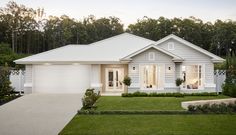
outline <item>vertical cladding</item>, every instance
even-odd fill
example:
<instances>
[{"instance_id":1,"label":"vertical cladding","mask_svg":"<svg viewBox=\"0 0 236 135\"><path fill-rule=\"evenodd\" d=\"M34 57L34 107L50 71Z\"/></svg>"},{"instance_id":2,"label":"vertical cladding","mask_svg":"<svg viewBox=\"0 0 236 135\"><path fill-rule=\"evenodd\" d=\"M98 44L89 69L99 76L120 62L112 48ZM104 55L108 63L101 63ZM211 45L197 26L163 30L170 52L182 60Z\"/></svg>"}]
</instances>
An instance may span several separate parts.
<instances>
[{"instance_id":1,"label":"vertical cladding","mask_svg":"<svg viewBox=\"0 0 236 135\"><path fill-rule=\"evenodd\" d=\"M26 65L25 76L25 83L32 83L32 65Z\"/></svg>"}]
</instances>

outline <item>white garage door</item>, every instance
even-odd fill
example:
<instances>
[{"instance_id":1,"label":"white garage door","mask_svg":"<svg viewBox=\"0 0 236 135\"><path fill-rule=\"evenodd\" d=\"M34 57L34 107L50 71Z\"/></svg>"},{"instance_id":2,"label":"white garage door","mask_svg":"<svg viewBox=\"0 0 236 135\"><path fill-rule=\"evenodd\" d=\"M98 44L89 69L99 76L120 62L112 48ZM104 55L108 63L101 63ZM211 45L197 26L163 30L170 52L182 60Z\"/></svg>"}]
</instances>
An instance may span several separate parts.
<instances>
[{"instance_id":1,"label":"white garage door","mask_svg":"<svg viewBox=\"0 0 236 135\"><path fill-rule=\"evenodd\" d=\"M87 88L89 88L90 84L90 75L91 65L34 65L33 70L34 70L33 91L35 93L84 93Z\"/></svg>"}]
</instances>

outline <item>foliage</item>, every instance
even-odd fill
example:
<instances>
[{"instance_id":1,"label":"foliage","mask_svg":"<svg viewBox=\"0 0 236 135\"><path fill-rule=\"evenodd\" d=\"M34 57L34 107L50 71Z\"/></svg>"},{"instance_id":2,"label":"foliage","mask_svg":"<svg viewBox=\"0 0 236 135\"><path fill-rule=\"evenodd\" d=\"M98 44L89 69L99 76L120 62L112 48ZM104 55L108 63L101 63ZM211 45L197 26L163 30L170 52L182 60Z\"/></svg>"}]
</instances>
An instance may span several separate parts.
<instances>
[{"instance_id":1,"label":"foliage","mask_svg":"<svg viewBox=\"0 0 236 135\"><path fill-rule=\"evenodd\" d=\"M6 95L0 98L0 105L4 104L19 97L22 95L17 94L17 95L13 93L13 94L10 95Z\"/></svg>"},{"instance_id":2,"label":"foliage","mask_svg":"<svg viewBox=\"0 0 236 135\"><path fill-rule=\"evenodd\" d=\"M0 44L0 66L4 66L6 64L10 67L23 68L23 66L17 65L14 64L16 63L12 62L17 59L22 58L26 56L27 56L29 55L22 54L18 54L14 53L10 47L10 45L9 44L1 43Z\"/></svg>"},{"instance_id":3,"label":"foliage","mask_svg":"<svg viewBox=\"0 0 236 135\"><path fill-rule=\"evenodd\" d=\"M10 95L13 90L13 89L10 85L11 83L9 79L10 75L11 71L10 73L10 68L7 66L3 66L5 67L0 67L0 98L2 98L7 95Z\"/></svg>"},{"instance_id":4,"label":"foliage","mask_svg":"<svg viewBox=\"0 0 236 135\"><path fill-rule=\"evenodd\" d=\"M127 31L137 35L151 39L156 41L170 34L174 34L178 36L199 46L200 47L212 52L213 53L221 56L225 56L229 54L231 55L236 54L236 47L235 49L236 41L236 22L231 20L224 21L218 20L213 24L209 22L204 23L203 21L194 17L186 18L181 19L177 18L170 19L162 17L156 19L145 17L137 21L137 23L129 25ZM228 50L231 49L231 52Z\"/></svg>"},{"instance_id":5,"label":"foliage","mask_svg":"<svg viewBox=\"0 0 236 135\"><path fill-rule=\"evenodd\" d=\"M83 98L82 99L83 109L90 109L95 107L94 104L100 96L100 95L94 92L94 89L87 89Z\"/></svg>"},{"instance_id":6,"label":"foliage","mask_svg":"<svg viewBox=\"0 0 236 135\"><path fill-rule=\"evenodd\" d=\"M157 114L166 114L170 115L183 114L191 114L190 112L183 110L79 110L78 113L80 115L129 115L134 114L132 115L142 114L146 115Z\"/></svg>"},{"instance_id":7,"label":"foliage","mask_svg":"<svg viewBox=\"0 0 236 135\"><path fill-rule=\"evenodd\" d=\"M109 17L95 18L95 16L91 15L79 21L66 15L59 16L49 16L47 19L44 15L44 9L35 9L18 4L11 0L5 7L0 8L0 43L2 42L10 44L13 52L27 54L32 54L42 52L69 44L88 44L94 42L117 35L124 32L123 24L119 18L113 16ZM235 54L236 50L235 43L236 45L236 22L231 20L222 21L218 20L214 23L207 22L205 23L201 20L195 17L185 18L175 18L169 19L164 17L156 18L158 19L145 17L144 18L137 20L137 22L129 25L126 31L156 41L170 34L174 34L201 47L218 55L223 56ZM230 48L232 51L228 52Z\"/></svg>"},{"instance_id":8,"label":"foliage","mask_svg":"<svg viewBox=\"0 0 236 135\"><path fill-rule=\"evenodd\" d=\"M179 78L177 78L175 82L176 82L176 86L180 86L184 81L183 79Z\"/></svg>"},{"instance_id":9,"label":"foliage","mask_svg":"<svg viewBox=\"0 0 236 135\"><path fill-rule=\"evenodd\" d=\"M126 86L130 86L131 84L131 78L129 76L125 76L123 82Z\"/></svg>"},{"instance_id":10,"label":"foliage","mask_svg":"<svg viewBox=\"0 0 236 135\"><path fill-rule=\"evenodd\" d=\"M192 96L217 96L217 93L213 92L215 93L158 93L154 92L152 93L148 93L137 91L133 93L122 93L122 97L177 97Z\"/></svg>"},{"instance_id":11,"label":"foliage","mask_svg":"<svg viewBox=\"0 0 236 135\"><path fill-rule=\"evenodd\" d=\"M124 32L123 27L119 18L115 17L101 18L97 19L92 15L85 18L80 21L76 20L65 15L59 16L61 17L53 16L45 17L44 9L35 9L21 5L20 5L13 1L11 1L4 7L0 8L0 42L4 42L12 45L13 52L20 53L32 54L42 52L69 44L86 44L101 40Z\"/></svg>"},{"instance_id":12,"label":"foliage","mask_svg":"<svg viewBox=\"0 0 236 135\"><path fill-rule=\"evenodd\" d=\"M228 96L235 97L236 97L236 84L232 84L227 83L223 84L222 89L223 87L223 94Z\"/></svg>"},{"instance_id":13,"label":"foliage","mask_svg":"<svg viewBox=\"0 0 236 135\"><path fill-rule=\"evenodd\" d=\"M236 57L227 57L226 60L226 77L225 84L222 86L223 90L223 94L226 95L233 97L236 97Z\"/></svg>"},{"instance_id":14,"label":"foliage","mask_svg":"<svg viewBox=\"0 0 236 135\"><path fill-rule=\"evenodd\" d=\"M193 105L188 106L188 111L192 112L203 113L236 113L236 101L235 103L225 104L226 103L216 104L208 105L210 104L198 105L195 106Z\"/></svg>"}]
</instances>

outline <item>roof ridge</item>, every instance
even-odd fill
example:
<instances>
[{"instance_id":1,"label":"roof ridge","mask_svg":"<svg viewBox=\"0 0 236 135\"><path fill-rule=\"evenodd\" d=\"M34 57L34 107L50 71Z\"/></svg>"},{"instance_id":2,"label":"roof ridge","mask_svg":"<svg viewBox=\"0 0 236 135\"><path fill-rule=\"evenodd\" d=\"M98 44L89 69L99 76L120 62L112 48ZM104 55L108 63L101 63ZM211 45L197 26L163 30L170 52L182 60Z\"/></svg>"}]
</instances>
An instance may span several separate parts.
<instances>
[{"instance_id":1,"label":"roof ridge","mask_svg":"<svg viewBox=\"0 0 236 135\"><path fill-rule=\"evenodd\" d=\"M156 42L154 41L149 39L139 36L126 32L119 34L108 38L97 41L89 44L87 45L94 45L98 43L104 42L112 39L117 38L124 35L129 35L134 37L139 38L143 40L147 40L151 42Z\"/></svg>"}]
</instances>

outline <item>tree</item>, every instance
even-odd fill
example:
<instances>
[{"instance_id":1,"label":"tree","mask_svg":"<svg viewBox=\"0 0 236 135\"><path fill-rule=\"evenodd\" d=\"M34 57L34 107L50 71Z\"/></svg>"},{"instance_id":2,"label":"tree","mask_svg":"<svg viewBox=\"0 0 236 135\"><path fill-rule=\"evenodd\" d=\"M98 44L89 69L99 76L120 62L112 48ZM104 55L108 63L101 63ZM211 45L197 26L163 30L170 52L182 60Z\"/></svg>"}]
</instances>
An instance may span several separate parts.
<instances>
[{"instance_id":1,"label":"tree","mask_svg":"<svg viewBox=\"0 0 236 135\"><path fill-rule=\"evenodd\" d=\"M5 7L0 8L0 43L5 43L10 44L13 52L20 54L33 54L49 50L69 44L88 44L123 33L124 29L120 19L114 16L98 18L92 15L86 17L80 21L65 15L59 17L55 16L51 16L47 19L44 18L44 9L35 9L18 4L11 0ZM229 55L232 56L236 54L236 21L228 20L224 21L218 20L214 23L207 22L205 23L200 19L194 17L184 18L173 18L169 19L164 17L154 18L145 17L138 19L136 23L130 24L126 30L127 32L156 41L170 34L174 34L220 56L225 56Z\"/></svg>"},{"instance_id":2,"label":"tree","mask_svg":"<svg viewBox=\"0 0 236 135\"><path fill-rule=\"evenodd\" d=\"M11 83L9 79L10 74L11 72L10 73L10 69L7 65L3 67L0 67L0 98L2 98L7 95L10 95L13 90L13 89L10 85Z\"/></svg>"},{"instance_id":3,"label":"tree","mask_svg":"<svg viewBox=\"0 0 236 135\"><path fill-rule=\"evenodd\" d=\"M24 67L20 66L16 67L15 63L13 61L20 58L27 56L28 55L21 54L17 54L12 51L9 44L7 44L1 43L0 46L0 67L3 66L7 65L6 64L11 67L22 68Z\"/></svg>"},{"instance_id":4,"label":"tree","mask_svg":"<svg viewBox=\"0 0 236 135\"><path fill-rule=\"evenodd\" d=\"M6 6L5 8L1 8L0 11L0 24L4 24L5 28L6 27L2 33L6 36L5 39L3 39L4 42L11 43L13 52L25 53L23 52L23 48L25 44L23 44L23 38L25 34L27 31L31 31L35 28L37 24L34 18L36 13L34 9L25 7L24 5L19 5L15 2L14 1L10 1Z\"/></svg>"}]
</instances>

